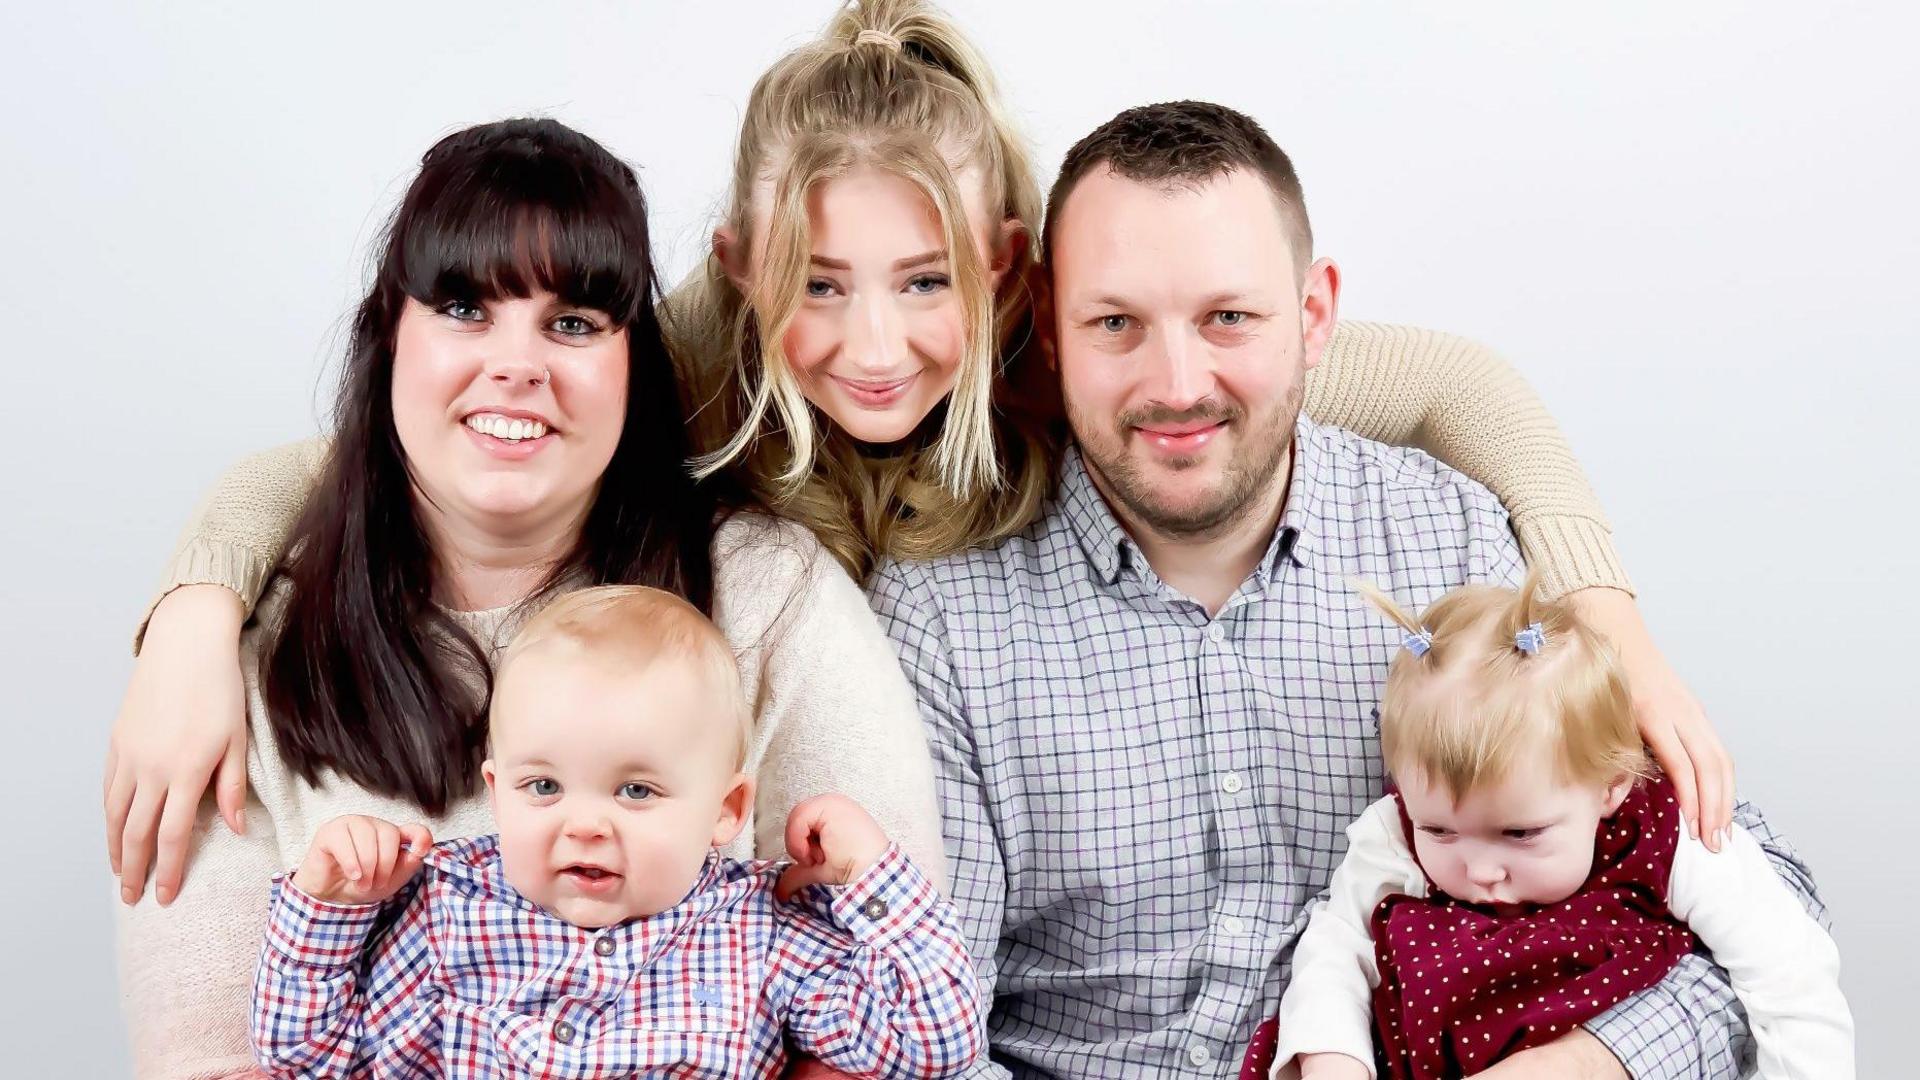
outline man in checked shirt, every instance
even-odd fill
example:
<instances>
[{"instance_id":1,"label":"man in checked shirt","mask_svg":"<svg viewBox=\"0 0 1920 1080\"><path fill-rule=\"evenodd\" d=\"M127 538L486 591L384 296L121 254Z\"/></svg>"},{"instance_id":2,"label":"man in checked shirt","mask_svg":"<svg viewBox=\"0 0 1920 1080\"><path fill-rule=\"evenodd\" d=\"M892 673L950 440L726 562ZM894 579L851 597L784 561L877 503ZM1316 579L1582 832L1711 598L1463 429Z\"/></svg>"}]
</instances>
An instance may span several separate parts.
<instances>
[{"instance_id":1,"label":"man in checked shirt","mask_svg":"<svg viewBox=\"0 0 1920 1080\"><path fill-rule=\"evenodd\" d=\"M956 901L991 1008L986 1076L1235 1076L1285 988L1292 947L1345 848L1344 828L1384 791L1375 704L1398 639L1349 584L1365 579L1418 609L1465 581L1518 582L1523 562L1504 510L1486 489L1424 455L1315 425L1300 415L1304 373L1318 362L1337 318L1338 268L1313 256L1305 207L1290 162L1253 120L1220 106L1186 102L1129 109L1070 150L1049 200L1043 245L1051 278L1037 320L1057 369L1074 441L1042 520L1004 543L935 561L885 565L868 588L921 699L935 758ZM1659 984L1557 1042L1510 1058L1484 1077L1735 1077L1752 1055L1744 1016L1722 970L1695 954ZM1786 845L1744 804L1735 814L1812 912L1822 915L1810 878Z\"/></svg>"},{"instance_id":2,"label":"man in checked shirt","mask_svg":"<svg viewBox=\"0 0 1920 1080\"><path fill-rule=\"evenodd\" d=\"M490 718L489 758L482 767L500 834L433 846L425 827L343 816L322 827L300 868L278 884L256 984L253 1029L258 1058L273 1077L477 1080L504 1076L565 1080L662 1076L726 1079L780 1076L789 1045L848 1076L924 1078L957 1074L978 1057L984 1043L977 987L950 907L863 810L844 796L822 795L794 807L786 831L792 864L730 862L713 850L736 836L752 803L752 782L742 771L749 713L731 649L723 635L684 599L641 586L604 586L568 592L527 624L501 662Z\"/></svg>"}]
</instances>

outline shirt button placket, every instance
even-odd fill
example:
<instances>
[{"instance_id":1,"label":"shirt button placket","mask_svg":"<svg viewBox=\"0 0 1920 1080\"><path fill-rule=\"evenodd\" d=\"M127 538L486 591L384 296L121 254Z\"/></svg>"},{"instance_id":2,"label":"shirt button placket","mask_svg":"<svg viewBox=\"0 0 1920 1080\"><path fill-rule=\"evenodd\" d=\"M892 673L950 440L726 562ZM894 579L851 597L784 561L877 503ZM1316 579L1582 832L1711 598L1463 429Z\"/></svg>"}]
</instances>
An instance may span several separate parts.
<instances>
[{"instance_id":1,"label":"shirt button placket","mask_svg":"<svg viewBox=\"0 0 1920 1080\"><path fill-rule=\"evenodd\" d=\"M564 1020L559 1020L554 1023L551 1030L554 1040L561 1045L568 1045L574 1040L575 1030L571 1024Z\"/></svg>"},{"instance_id":2,"label":"shirt button placket","mask_svg":"<svg viewBox=\"0 0 1920 1080\"><path fill-rule=\"evenodd\" d=\"M594 944L594 952L601 957L607 957L613 954L616 947L614 942L610 936L600 936Z\"/></svg>"},{"instance_id":3,"label":"shirt button placket","mask_svg":"<svg viewBox=\"0 0 1920 1080\"><path fill-rule=\"evenodd\" d=\"M1212 1059L1212 1054L1204 1045L1194 1044L1188 1049L1187 1056L1191 1064L1197 1068L1206 1066Z\"/></svg>"}]
</instances>

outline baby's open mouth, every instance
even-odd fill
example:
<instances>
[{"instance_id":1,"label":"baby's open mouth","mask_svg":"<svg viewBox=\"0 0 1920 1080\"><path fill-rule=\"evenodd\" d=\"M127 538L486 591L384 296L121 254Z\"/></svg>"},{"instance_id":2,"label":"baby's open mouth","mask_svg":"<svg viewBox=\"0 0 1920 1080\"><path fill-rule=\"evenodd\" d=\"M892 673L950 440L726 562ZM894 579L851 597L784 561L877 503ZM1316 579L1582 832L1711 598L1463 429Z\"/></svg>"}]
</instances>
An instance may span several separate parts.
<instances>
[{"instance_id":1,"label":"baby's open mouth","mask_svg":"<svg viewBox=\"0 0 1920 1080\"><path fill-rule=\"evenodd\" d=\"M581 884L603 883L621 876L605 868L586 864L575 864L562 869L561 875Z\"/></svg>"}]
</instances>

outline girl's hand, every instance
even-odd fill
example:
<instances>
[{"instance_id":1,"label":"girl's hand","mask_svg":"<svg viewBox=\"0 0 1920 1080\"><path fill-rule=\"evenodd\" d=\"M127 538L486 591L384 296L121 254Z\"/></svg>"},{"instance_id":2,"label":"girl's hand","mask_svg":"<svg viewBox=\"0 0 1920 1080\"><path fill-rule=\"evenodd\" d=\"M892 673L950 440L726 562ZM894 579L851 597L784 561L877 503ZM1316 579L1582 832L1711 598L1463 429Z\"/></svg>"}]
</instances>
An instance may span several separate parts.
<instances>
[{"instance_id":1,"label":"girl's hand","mask_svg":"<svg viewBox=\"0 0 1920 1080\"><path fill-rule=\"evenodd\" d=\"M333 819L320 828L305 858L292 877L292 885L319 901L340 904L372 904L385 902L399 892L420 868L432 842L431 832L423 825L398 826L375 818L353 815Z\"/></svg>"},{"instance_id":2,"label":"girl's hand","mask_svg":"<svg viewBox=\"0 0 1920 1080\"><path fill-rule=\"evenodd\" d=\"M1716 852L1724 845L1731 822L1734 797L1734 768L1730 758L1696 698L1655 645L1631 596L1617 589L1591 588L1572 593L1570 598L1592 625L1609 639L1619 655L1626 674L1640 733L1661 767L1675 785L1689 832Z\"/></svg>"},{"instance_id":3,"label":"girl's hand","mask_svg":"<svg viewBox=\"0 0 1920 1080\"><path fill-rule=\"evenodd\" d=\"M157 902L167 905L178 894L198 806L211 777L222 816L236 835L244 832L247 732L245 693L237 646L245 611L237 594L217 585L193 585L172 591L155 610L110 739L103 785L109 863L121 882L121 899L131 905L141 897L151 865Z\"/></svg>"},{"instance_id":4,"label":"girl's hand","mask_svg":"<svg viewBox=\"0 0 1920 1080\"><path fill-rule=\"evenodd\" d=\"M785 839L793 864L780 876L775 893L783 901L810 884L845 885L860 876L885 854L890 842L885 834L862 807L844 795L828 794L802 801L790 812Z\"/></svg>"}]
</instances>

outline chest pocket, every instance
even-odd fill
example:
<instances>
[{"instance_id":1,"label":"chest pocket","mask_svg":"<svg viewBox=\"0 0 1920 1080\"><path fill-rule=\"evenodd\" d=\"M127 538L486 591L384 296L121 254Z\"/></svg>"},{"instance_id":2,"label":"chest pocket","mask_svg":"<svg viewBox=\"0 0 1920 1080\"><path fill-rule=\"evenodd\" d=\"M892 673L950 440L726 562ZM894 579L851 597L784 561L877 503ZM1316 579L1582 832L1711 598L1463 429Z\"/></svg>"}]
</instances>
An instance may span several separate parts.
<instances>
[{"instance_id":1,"label":"chest pocket","mask_svg":"<svg viewBox=\"0 0 1920 1080\"><path fill-rule=\"evenodd\" d=\"M644 971L636 973L632 984L623 994L622 1026L643 1037L650 1033L716 1033L741 1031L748 1026L763 978L762 963L747 954L745 935L741 927L717 919L692 928Z\"/></svg>"}]
</instances>

